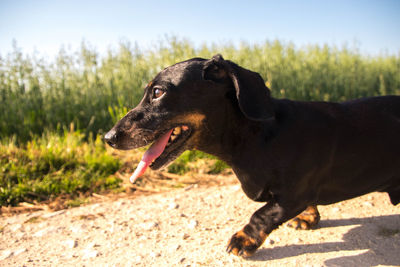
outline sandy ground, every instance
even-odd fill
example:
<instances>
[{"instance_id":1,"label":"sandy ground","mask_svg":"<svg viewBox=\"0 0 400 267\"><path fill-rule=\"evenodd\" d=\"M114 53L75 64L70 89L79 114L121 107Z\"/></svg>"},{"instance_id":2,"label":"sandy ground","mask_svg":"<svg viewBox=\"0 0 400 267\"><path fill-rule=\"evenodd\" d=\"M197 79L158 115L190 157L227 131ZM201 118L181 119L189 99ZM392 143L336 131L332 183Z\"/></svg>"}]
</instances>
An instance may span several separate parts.
<instances>
[{"instance_id":1,"label":"sandy ground","mask_svg":"<svg viewBox=\"0 0 400 267\"><path fill-rule=\"evenodd\" d=\"M229 238L247 223L252 213L263 204L253 202L246 198L239 184L209 187L193 186L183 189L174 189L169 192L132 198L106 199L100 202L70 209L52 212L48 211L38 211L14 215L0 215L0 266L268 266L400 266L400 205L392 207L386 194L375 193L351 200L328 206L319 206L322 221L316 230L304 231L294 230L284 225L272 233L263 245L252 258L245 259L227 254L225 250Z\"/></svg>"}]
</instances>

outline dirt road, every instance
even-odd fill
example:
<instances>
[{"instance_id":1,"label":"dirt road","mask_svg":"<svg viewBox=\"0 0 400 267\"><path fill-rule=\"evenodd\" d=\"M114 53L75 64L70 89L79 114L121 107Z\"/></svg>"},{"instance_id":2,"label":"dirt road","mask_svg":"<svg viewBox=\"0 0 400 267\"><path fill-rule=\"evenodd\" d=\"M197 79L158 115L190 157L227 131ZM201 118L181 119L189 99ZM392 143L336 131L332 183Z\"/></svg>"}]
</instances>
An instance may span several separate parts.
<instances>
[{"instance_id":1,"label":"dirt road","mask_svg":"<svg viewBox=\"0 0 400 267\"><path fill-rule=\"evenodd\" d=\"M53 212L39 211L10 216L0 216L0 266L268 266L400 266L400 205L392 207L386 194L376 193L329 206L320 206L321 220L319 228L311 231L296 231L284 225L270 235L265 244L249 260L226 254L225 247L231 235L242 228L256 209L262 205L246 199L238 184L225 186L213 187L191 187L184 189L176 189L166 193L104 201L75 208Z\"/></svg>"}]
</instances>

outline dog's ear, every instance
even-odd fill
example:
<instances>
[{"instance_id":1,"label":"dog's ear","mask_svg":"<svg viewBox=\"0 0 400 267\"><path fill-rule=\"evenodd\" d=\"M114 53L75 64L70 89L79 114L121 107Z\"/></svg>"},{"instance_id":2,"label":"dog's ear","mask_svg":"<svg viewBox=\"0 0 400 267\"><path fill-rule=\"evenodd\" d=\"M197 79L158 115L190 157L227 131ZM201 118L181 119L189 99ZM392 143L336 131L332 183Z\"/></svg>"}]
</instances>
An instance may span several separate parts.
<instances>
[{"instance_id":1,"label":"dog's ear","mask_svg":"<svg viewBox=\"0 0 400 267\"><path fill-rule=\"evenodd\" d=\"M202 75L205 80L211 80L215 82L222 82L229 78L225 64L226 64L224 58L219 54L215 55L211 58L211 59L206 62L203 71Z\"/></svg>"},{"instance_id":2,"label":"dog's ear","mask_svg":"<svg viewBox=\"0 0 400 267\"><path fill-rule=\"evenodd\" d=\"M236 96L241 110L244 115L251 120L262 121L268 120L274 116L271 98L269 89L266 87L262 78L258 73L245 69L230 61L224 60L221 55L217 54L205 63L203 70L203 78L206 80L211 80L220 83L230 81L233 85L236 91Z\"/></svg>"}]
</instances>

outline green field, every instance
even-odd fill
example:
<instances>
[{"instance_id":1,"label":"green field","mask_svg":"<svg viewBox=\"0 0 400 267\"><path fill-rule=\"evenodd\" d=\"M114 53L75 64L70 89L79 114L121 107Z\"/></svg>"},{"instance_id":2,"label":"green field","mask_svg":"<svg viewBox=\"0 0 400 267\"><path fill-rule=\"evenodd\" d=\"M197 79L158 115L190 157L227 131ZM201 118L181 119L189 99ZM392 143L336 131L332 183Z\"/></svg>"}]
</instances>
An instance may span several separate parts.
<instances>
[{"instance_id":1,"label":"green field","mask_svg":"<svg viewBox=\"0 0 400 267\"><path fill-rule=\"evenodd\" d=\"M118 187L120 181L112 175L124 164L106 151L100 137L105 132L122 116L139 102L145 86L157 72L174 63L193 57L209 58L216 53L221 53L224 57L261 74L274 97L307 100L343 101L360 97L393 94L400 95L400 54L392 55L367 56L360 53L356 47L337 47L313 45L297 48L291 43L272 41L252 45L245 43L236 46L229 44L195 46L188 41L171 37L154 45L151 49L142 49L128 43L120 43L118 48L101 55L88 45L83 43L79 51L68 51L61 49L57 57L49 59L23 53L14 44L14 52L0 56L0 205L16 204L20 201L45 200L61 193L74 194L78 192L95 191ZM172 172L184 173L186 163L206 156L200 153L187 153L168 169ZM217 171L226 167L217 161Z\"/></svg>"}]
</instances>

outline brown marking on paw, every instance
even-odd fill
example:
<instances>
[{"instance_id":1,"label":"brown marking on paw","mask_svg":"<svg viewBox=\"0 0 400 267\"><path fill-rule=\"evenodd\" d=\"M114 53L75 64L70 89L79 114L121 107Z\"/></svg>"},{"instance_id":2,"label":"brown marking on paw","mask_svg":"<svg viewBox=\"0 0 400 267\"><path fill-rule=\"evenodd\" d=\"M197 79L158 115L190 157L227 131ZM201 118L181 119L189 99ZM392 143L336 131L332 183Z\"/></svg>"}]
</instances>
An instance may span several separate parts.
<instances>
[{"instance_id":1,"label":"brown marking on paw","mask_svg":"<svg viewBox=\"0 0 400 267\"><path fill-rule=\"evenodd\" d=\"M260 237L262 241L260 245L263 244L268 235L263 231L261 231L263 230L259 231L259 237Z\"/></svg>"},{"instance_id":2,"label":"brown marking on paw","mask_svg":"<svg viewBox=\"0 0 400 267\"><path fill-rule=\"evenodd\" d=\"M252 256L260 245L264 242L267 236L263 231L259 231L259 237L254 238L245 233L242 229L232 236L232 237L228 245L227 250L228 253L232 253L237 256L248 257Z\"/></svg>"},{"instance_id":3,"label":"brown marking on paw","mask_svg":"<svg viewBox=\"0 0 400 267\"><path fill-rule=\"evenodd\" d=\"M250 246L256 243L255 239L250 237L251 236L246 235L242 229L241 231L240 231L235 235L238 237L244 239L243 244L245 247Z\"/></svg>"},{"instance_id":4,"label":"brown marking on paw","mask_svg":"<svg viewBox=\"0 0 400 267\"><path fill-rule=\"evenodd\" d=\"M288 223L288 226L297 229L305 230L309 230L315 227L318 223L320 219L320 216L316 206L308 206L307 209L293 219Z\"/></svg>"}]
</instances>

